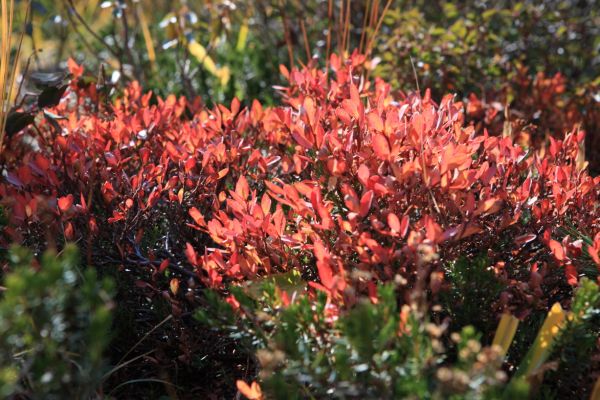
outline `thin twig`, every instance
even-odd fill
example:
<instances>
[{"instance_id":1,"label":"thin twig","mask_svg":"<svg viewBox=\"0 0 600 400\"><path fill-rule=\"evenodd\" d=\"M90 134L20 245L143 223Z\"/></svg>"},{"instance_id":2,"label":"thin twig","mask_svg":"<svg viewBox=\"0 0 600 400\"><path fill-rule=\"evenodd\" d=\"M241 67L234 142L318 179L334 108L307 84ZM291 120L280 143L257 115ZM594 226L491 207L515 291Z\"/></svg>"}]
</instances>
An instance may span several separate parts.
<instances>
[{"instance_id":1,"label":"thin twig","mask_svg":"<svg viewBox=\"0 0 600 400\"><path fill-rule=\"evenodd\" d=\"M67 0L70 7L69 12L70 10L73 14L82 25L93 37L104 45L110 53L111 52L115 57L120 58L120 54L117 52L110 46L90 27L84 19L78 12L72 0Z\"/></svg>"},{"instance_id":2,"label":"thin twig","mask_svg":"<svg viewBox=\"0 0 600 400\"><path fill-rule=\"evenodd\" d=\"M118 363L117 367L119 367L121 364L134 349L138 346L146 339L150 336L149 335L161 326L173 318L173 314L170 314L159 323L156 325L150 330L135 344L129 349L124 356L122 356ZM127 363L131 362L133 359L127 362ZM107 372L107 376L109 375Z\"/></svg>"},{"instance_id":3,"label":"thin twig","mask_svg":"<svg viewBox=\"0 0 600 400\"><path fill-rule=\"evenodd\" d=\"M416 85L417 91L419 94L419 96L421 92L420 90L418 78L415 66L413 61L412 56L409 56L411 64L414 77Z\"/></svg>"}]
</instances>

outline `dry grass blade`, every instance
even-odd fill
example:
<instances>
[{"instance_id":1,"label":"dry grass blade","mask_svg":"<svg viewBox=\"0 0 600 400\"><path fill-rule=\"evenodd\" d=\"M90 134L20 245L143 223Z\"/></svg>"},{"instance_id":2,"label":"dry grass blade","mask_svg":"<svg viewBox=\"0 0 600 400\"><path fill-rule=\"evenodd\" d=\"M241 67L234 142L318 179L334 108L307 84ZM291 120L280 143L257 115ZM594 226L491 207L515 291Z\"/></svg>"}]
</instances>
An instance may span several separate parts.
<instances>
[{"instance_id":1,"label":"dry grass blade","mask_svg":"<svg viewBox=\"0 0 600 400\"><path fill-rule=\"evenodd\" d=\"M2 34L0 48L0 86L1 90L0 97L0 148L1 148L5 133L7 118L11 108L13 99L19 94L14 92L15 82L18 74L21 51L24 33L22 31L19 37L15 55L11 58L13 37L12 36L14 11L14 0L1 0L1 27ZM25 17L25 22L29 16L30 2L27 5L27 13Z\"/></svg>"},{"instance_id":2,"label":"dry grass blade","mask_svg":"<svg viewBox=\"0 0 600 400\"><path fill-rule=\"evenodd\" d=\"M143 10L143 6L140 1L137 8L139 20L141 28L147 51L148 58L152 69L155 69L156 55L153 40L145 14Z\"/></svg>"},{"instance_id":3,"label":"dry grass blade","mask_svg":"<svg viewBox=\"0 0 600 400\"><path fill-rule=\"evenodd\" d=\"M4 136L7 115L9 111L10 105L9 101L11 90L8 86L9 80L9 72L11 68L9 66L11 56L12 28L12 24L14 9L14 3L12 0L7 4L7 0L1 0L1 25L2 35L1 39L0 70L0 86L1 90L0 97L0 147Z\"/></svg>"},{"instance_id":4,"label":"dry grass blade","mask_svg":"<svg viewBox=\"0 0 600 400\"><path fill-rule=\"evenodd\" d=\"M304 21L303 19L300 19L300 25L303 37L303 41L304 43L307 61L308 64L312 58L311 54L310 47L306 30L305 26Z\"/></svg>"},{"instance_id":5,"label":"dry grass blade","mask_svg":"<svg viewBox=\"0 0 600 400\"><path fill-rule=\"evenodd\" d=\"M328 0L328 9L327 13L328 17L328 24L326 42L326 66L327 64L326 72L329 73L329 62L331 46L332 31L333 25L333 0Z\"/></svg>"},{"instance_id":6,"label":"dry grass blade","mask_svg":"<svg viewBox=\"0 0 600 400\"><path fill-rule=\"evenodd\" d=\"M370 56L378 33L380 29L384 19L392 3L392 0L388 0L384 7L381 15L377 21L375 28L371 36L370 40L368 40L368 44L365 50L365 55ZM374 7L374 15L377 15L378 9ZM371 27L374 24L370 24ZM378 8L378 3L377 6Z\"/></svg>"}]
</instances>

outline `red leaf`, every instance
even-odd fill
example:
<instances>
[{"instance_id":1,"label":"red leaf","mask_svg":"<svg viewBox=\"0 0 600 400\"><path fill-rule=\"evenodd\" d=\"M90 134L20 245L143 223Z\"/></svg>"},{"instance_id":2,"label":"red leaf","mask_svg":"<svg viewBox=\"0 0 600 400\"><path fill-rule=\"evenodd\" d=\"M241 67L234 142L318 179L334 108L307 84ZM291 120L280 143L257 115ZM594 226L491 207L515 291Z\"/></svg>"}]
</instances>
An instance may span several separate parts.
<instances>
[{"instance_id":1,"label":"red leaf","mask_svg":"<svg viewBox=\"0 0 600 400\"><path fill-rule=\"evenodd\" d=\"M600 258L599 254L598 249L595 248L591 246L588 246L588 252L590 256L597 265L600 266Z\"/></svg>"},{"instance_id":2,"label":"red leaf","mask_svg":"<svg viewBox=\"0 0 600 400\"><path fill-rule=\"evenodd\" d=\"M567 282L572 286L576 286L578 283L578 274L576 269L575 266L569 263L565 267L565 275L567 279Z\"/></svg>"},{"instance_id":3,"label":"red leaf","mask_svg":"<svg viewBox=\"0 0 600 400\"><path fill-rule=\"evenodd\" d=\"M317 212L323 223L324 229L330 229L332 223L330 213L324 205L322 201L322 195L319 187L315 187L312 191L310 196L313 209Z\"/></svg>"},{"instance_id":4,"label":"red leaf","mask_svg":"<svg viewBox=\"0 0 600 400\"><path fill-rule=\"evenodd\" d=\"M344 111L351 117L355 119L359 119L358 105L352 101L348 99L346 99L342 101L342 106Z\"/></svg>"},{"instance_id":5,"label":"red leaf","mask_svg":"<svg viewBox=\"0 0 600 400\"><path fill-rule=\"evenodd\" d=\"M58 206L61 211L64 212L68 211L72 206L73 204L74 198L72 194L62 197L58 198Z\"/></svg>"},{"instance_id":6,"label":"red leaf","mask_svg":"<svg viewBox=\"0 0 600 400\"><path fill-rule=\"evenodd\" d=\"M327 261L318 261L317 264L318 273L322 284L328 289L331 289L333 286L333 272L330 265Z\"/></svg>"},{"instance_id":7,"label":"red leaf","mask_svg":"<svg viewBox=\"0 0 600 400\"><path fill-rule=\"evenodd\" d=\"M551 249L552 253L557 260L563 262L561 261L565 261L566 257L564 250L562 246L558 241L551 239L548 244L549 248Z\"/></svg>"},{"instance_id":8,"label":"red leaf","mask_svg":"<svg viewBox=\"0 0 600 400\"><path fill-rule=\"evenodd\" d=\"M378 301L377 288L375 282L371 281L369 281L367 285L368 290L369 298L373 304L378 304L379 300Z\"/></svg>"},{"instance_id":9,"label":"red leaf","mask_svg":"<svg viewBox=\"0 0 600 400\"><path fill-rule=\"evenodd\" d=\"M66 239L68 240L72 240L74 237L74 230L73 226L71 222L67 222L67 223L64 229L64 234Z\"/></svg>"},{"instance_id":10,"label":"red leaf","mask_svg":"<svg viewBox=\"0 0 600 400\"><path fill-rule=\"evenodd\" d=\"M426 214L424 223L426 231L426 235L427 239L433 242L437 242L441 236L443 232L439 224L436 223L434 219L430 216Z\"/></svg>"},{"instance_id":11,"label":"red leaf","mask_svg":"<svg viewBox=\"0 0 600 400\"><path fill-rule=\"evenodd\" d=\"M189 262L194 266L198 266L198 258L196 252L190 243L186 243L186 247L185 254Z\"/></svg>"},{"instance_id":12,"label":"red leaf","mask_svg":"<svg viewBox=\"0 0 600 400\"><path fill-rule=\"evenodd\" d=\"M399 232L401 237L405 237L408 231L410 219L408 216L409 215L404 215L402 218L400 226L400 230Z\"/></svg>"},{"instance_id":13,"label":"red leaf","mask_svg":"<svg viewBox=\"0 0 600 400\"><path fill-rule=\"evenodd\" d=\"M388 225L392 231L396 233L400 232L401 228L401 224L399 218L393 213L389 213L387 217L387 221Z\"/></svg>"},{"instance_id":14,"label":"red leaf","mask_svg":"<svg viewBox=\"0 0 600 400\"><path fill-rule=\"evenodd\" d=\"M532 241L536 239L537 235L533 234L524 234L526 235L522 235L515 238L514 241L517 246L521 246Z\"/></svg>"},{"instance_id":15,"label":"red leaf","mask_svg":"<svg viewBox=\"0 0 600 400\"><path fill-rule=\"evenodd\" d=\"M113 216L109 218L108 219L108 223L112 223L126 219L126 217L124 213L114 210L113 212Z\"/></svg>"},{"instance_id":16,"label":"red leaf","mask_svg":"<svg viewBox=\"0 0 600 400\"><path fill-rule=\"evenodd\" d=\"M384 124L380 116L375 112L372 112L367 115L367 120L371 129L380 132L384 131Z\"/></svg>"},{"instance_id":17,"label":"red leaf","mask_svg":"<svg viewBox=\"0 0 600 400\"><path fill-rule=\"evenodd\" d=\"M357 175L359 180L364 187L368 187L368 180L370 176L370 172L368 167L364 164L361 164L359 168L358 167Z\"/></svg>"},{"instance_id":18,"label":"red leaf","mask_svg":"<svg viewBox=\"0 0 600 400\"><path fill-rule=\"evenodd\" d=\"M361 198L360 203L360 210L359 214L361 217L365 217L368 213L371 207L374 196L374 194L373 190L370 190L363 194Z\"/></svg>"},{"instance_id":19,"label":"red leaf","mask_svg":"<svg viewBox=\"0 0 600 400\"><path fill-rule=\"evenodd\" d=\"M159 200L160 196L159 190L156 189L158 188L153 189L153 190L148 197L146 206L147 208L151 208L157 204Z\"/></svg>"},{"instance_id":20,"label":"red leaf","mask_svg":"<svg viewBox=\"0 0 600 400\"><path fill-rule=\"evenodd\" d=\"M313 252L318 261L322 261L327 259L329 256L327 251L323 244L320 240L315 240L313 248Z\"/></svg>"},{"instance_id":21,"label":"red leaf","mask_svg":"<svg viewBox=\"0 0 600 400\"><path fill-rule=\"evenodd\" d=\"M296 141L299 144L307 149L311 149L313 148L313 144L298 130L300 129L293 129L292 132L292 136Z\"/></svg>"},{"instance_id":22,"label":"red leaf","mask_svg":"<svg viewBox=\"0 0 600 400\"><path fill-rule=\"evenodd\" d=\"M80 193L81 210L84 212L87 212L87 204L85 199L83 195L83 193Z\"/></svg>"},{"instance_id":23,"label":"red leaf","mask_svg":"<svg viewBox=\"0 0 600 400\"><path fill-rule=\"evenodd\" d=\"M169 267L170 263L169 259L166 259L162 261L159 267L159 272L162 273Z\"/></svg>"}]
</instances>

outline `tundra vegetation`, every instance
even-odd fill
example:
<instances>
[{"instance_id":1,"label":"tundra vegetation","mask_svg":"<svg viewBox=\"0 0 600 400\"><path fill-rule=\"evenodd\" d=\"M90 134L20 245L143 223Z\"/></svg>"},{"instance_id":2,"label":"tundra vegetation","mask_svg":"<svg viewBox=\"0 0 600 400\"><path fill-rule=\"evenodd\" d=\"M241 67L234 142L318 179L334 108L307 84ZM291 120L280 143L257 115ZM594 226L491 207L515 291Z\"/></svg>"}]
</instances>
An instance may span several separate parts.
<instances>
[{"instance_id":1,"label":"tundra vegetation","mask_svg":"<svg viewBox=\"0 0 600 400\"><path fill-rule=\"evenodd\" d=\"M118 399L123 398L372 399L600 399L600 5L594 0L501 1L305 0L200 1L100 0L23 1L1 0L0 120L0 397L15 399Z\"/></svg>"}]
</instances>

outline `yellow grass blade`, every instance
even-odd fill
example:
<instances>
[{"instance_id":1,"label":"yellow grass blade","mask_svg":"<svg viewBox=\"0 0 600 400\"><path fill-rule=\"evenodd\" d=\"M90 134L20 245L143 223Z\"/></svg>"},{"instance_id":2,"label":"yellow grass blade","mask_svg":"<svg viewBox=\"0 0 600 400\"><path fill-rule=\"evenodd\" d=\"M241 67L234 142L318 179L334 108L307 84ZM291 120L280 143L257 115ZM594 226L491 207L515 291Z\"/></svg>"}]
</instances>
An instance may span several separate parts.
<instances>
[{"instance_id":1,"label":"yellow grass blade","mask_svg":"<svg viewBox=\"0 0 600 400\"><path fill-rule=\"evenodd\" d=\"M207 71L214 75L217 75L217 69L216 65L212 59L208 54L205 48L199 43L195 41L190 41L188 45L188 49L191 54L202 64Z\"/></svg>"},{"instance_id":2,"label":"yellow grass blade","mask_svg":"<svg viewBox=\"0 0 600 400\"><path fill-rule=\"evenodd\" d=\"M154 47L153 41L147 20L144 13L143 8L140 1L137 8L141 27L151 67L153 70L155 67L156 55Z\"/></svg>"},{"instance_id":3,"label":"yellow grass blade","mask_svg":"<svg viewBox=\"0 0 600 400\"><path fill-rule=\"evenodd\" d=\"M239 32L238 39L236 47L236 50L239 52L244 50L246 45L248 35L249 31L248 24L247 20L244 20Z\"/></svg>"},{"instance_id":4,"label":"yellow grass blade","mask_svg":"<svg viewBox=\"0 0 600 400\"><path fill-rule=\"evenodd\" d=\"M192 55L202 64L205 69L219 80L221 86L225 86L229 82L231 75L230 68L226 66L219 68L208 54L204 46L199 43L195 41L190 41L188 44L188 49L191 55Z\"/></svg>"},{"instance_id":5,"label":"yellow grass blade","mask_svg":"<svg viewBox=\"0 0 600 400\"><path fill-rule=\"evenodd\" d=\"M1 15L0 20L2 36L0 43L0 143L0 149L3 142L8 114L10 112L13 99L19 94L14 90L15 82L20 70L20 58L24 34L23 30L19 36L15 56L11 60L13 19L14 15L14 1L1 0ZM30 3L28 1L25 16L25 21L27 21L30 7Z\"/></svg>"},{"instance_id":6,"label":"yellow grass blade","mask_svg":"<svg viewBox=\"0 0 600 400\"><path fill-rule=\"evenodd\" d=\"M496 331L494 339L492 345L498 346L502 349L501 354L503 358L505 356L514 338L519 322L517 318L507 313L504 313L500 321L499 325Z\"/></svg>"},{"instance_id":7,"label":"yellow grass blade","mask_svg":"<svg viewBox=\"0 0 600 400\"><path fill-rule=\"evenodd\" d=\"M548 314L546 319L543 324L530 351L531 356L528 363L525 373L527 375L539 368L546 359L553 343L556 338L567 315L559 303L555 303Z\"/></svg>"},{"instance_id":8,"label":"yellow grass blade","mask_svg":"<svg viewBox=\"0 0 600 400\"><path fill-rule=\"evenodd\" d=\"M594 386L592 393L590 397L590 400L600 400L600 378L598 378Z\"/></svg>"},{"instance_id":9,"label":"yellow grass blade","mask_svg":"<svg viewBox=\"0 0 600 400\"><path fill-rule=\"evenodd\" d=\"M12 38L12 24L14 9L14 2L11 0L8 4L6 0L1 0L1 28L2 36L0 46L0 97L0 147L4 136L7 115L10 110L10 98L12 85L10 88L10 61Z\"/></svg>"}]
</instances>

